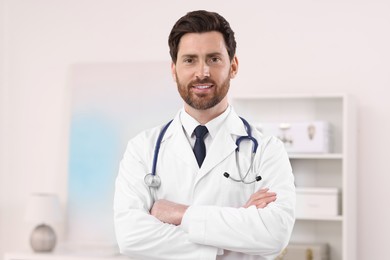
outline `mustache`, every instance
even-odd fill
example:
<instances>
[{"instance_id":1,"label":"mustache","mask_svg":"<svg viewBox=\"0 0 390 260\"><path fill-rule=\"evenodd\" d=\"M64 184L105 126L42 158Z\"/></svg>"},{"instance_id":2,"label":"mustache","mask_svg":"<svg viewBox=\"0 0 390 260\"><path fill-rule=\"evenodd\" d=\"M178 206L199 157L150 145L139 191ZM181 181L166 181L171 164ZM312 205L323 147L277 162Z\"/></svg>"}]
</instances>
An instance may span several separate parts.
<instances>
[{"instance_id":1,"label":"mustache","mask_svg":"<svg viewBox=\"0 0 390 260\"><path fill-rule=\"evenodd\" d=\"M204 78L206 79L198 80L194 80L189 83L190 87L191 86L195 84L209 84L216 85L216 84L213 80L209 78Z\"/></svg>"}]
</instances>

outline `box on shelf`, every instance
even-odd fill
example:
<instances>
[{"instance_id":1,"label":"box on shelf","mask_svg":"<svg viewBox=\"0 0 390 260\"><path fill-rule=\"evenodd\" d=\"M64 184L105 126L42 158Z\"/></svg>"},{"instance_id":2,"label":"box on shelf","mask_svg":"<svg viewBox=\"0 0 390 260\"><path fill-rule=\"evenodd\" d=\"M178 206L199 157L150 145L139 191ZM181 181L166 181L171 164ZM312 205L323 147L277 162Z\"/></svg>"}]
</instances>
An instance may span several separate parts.
<instances>
[{"instance_id":1,"label":"box on shelf","mask_svg":"<svg viewBox=\"0 0 390 260\"><path fill-rule=\"evenodd\" d=\"M302 188L296 187L296 218L321 217L334 217L340 215L340 194L339 189L335 188L321 188L317 187L313 188Z\"/></svg>"},{"instance_id":2,"label":"box on shelf","mask_svg":"<svg viewBox=\"0 0 390 260\"><path fill-rule=\"evenodd\" d=\"M285 145L287 152L294 153L327 153L331 152L331 128L329 122L323 121L308 121L306 122L282 123L275 123L265 122L256 124L256 128L265 135L272 135L278 137Z\"/></svg>"},{"instance_id":3,"label":"box on shelf","mask_svg":"<svg viewBox=\"0 0 390 260\"><path fill-rule=\"evenodd\" d=\"M281 253L276 259L277 260L328 260L329 258L329 246L326 244L298 244L290 243Z\"/></svg>"}]
</instances>

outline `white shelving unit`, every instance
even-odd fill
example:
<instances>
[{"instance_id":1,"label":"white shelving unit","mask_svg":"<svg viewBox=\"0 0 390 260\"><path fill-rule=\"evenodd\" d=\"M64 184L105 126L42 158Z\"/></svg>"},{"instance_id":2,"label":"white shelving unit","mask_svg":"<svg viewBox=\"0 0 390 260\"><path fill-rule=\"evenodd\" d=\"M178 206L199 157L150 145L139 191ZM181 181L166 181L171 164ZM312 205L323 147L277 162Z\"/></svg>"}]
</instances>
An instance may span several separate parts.
<instances>
[{"instance_id":1,"label":"white shelving unit","mask_svg":"<svg viewBox=\"0 0 390 260\"><path fill-rule=\"evenodd\" d=\"M301 122L318 120L329 122L332 128L332 149L330 153L322 154L290 154L290 159L295 177L296 187L335 187L341 190L341 215L332 217L300 217L296 222L290 243L327 243L330 248L330 260L347 260L356 259L356 160L356 126L355 105L352 98L344 94L324 95L309 95L279 95L257 96L236 96L231 101L237 113L252 123L271 122Z\"/></svg>"}]
</instances>

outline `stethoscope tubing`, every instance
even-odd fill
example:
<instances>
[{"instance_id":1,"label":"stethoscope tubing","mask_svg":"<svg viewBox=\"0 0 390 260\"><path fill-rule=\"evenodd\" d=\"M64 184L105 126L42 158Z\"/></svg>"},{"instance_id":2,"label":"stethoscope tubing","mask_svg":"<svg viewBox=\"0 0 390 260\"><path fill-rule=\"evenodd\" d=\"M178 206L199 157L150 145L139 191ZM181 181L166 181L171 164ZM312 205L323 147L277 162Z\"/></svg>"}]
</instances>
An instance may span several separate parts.
<instances>
[{"instance_id":1,"label":"stethoscope tubing","mask_svg":"<svg viewBox=\"0 0 390 260\"><path fill-rule=\"evenodd\" d=\"M158 158L160 148L162 140L165 134L165 133L170 125L172 123L173 119L167 123L160 132L160 133L156 142L154 154L153 161L152 170L151 175L156 176L156 170Z\"/></svg>"},{"instance_id":2,"label":"stethoscope tubing","mask_svg":"<svg viewBox=\"0 0 390 260\"><path fill-rule=\"evenodd\" d=\"M241 180L233 179L226 171L223 175L227 178L229 178L236 182L241 182L245 184L250 184L255 182L261 180L261 176L256 176L255 180L249 182L245 181L245 180L253 166L254 157L257 151L258 145L257 140L253 137L251 132L251 128L248 122L243 118L239 117L242 121L245 126L247 132L247 136L240 136L236 141L236 162L238 166L238 170L239 174ZM154 151L152 169L151 173L146 175L144 179L145 183L151 188L157 188L161 185L161 181L160 177L156 174L156 170L161 143L166 131L169 127L173 120L171 120L161 130L157 139ZM243 177L240 170L238 156L240 143L245 140L249 140L253 143L252 150L251 159L251 163L247 171Z\"/></svg>"}]
</instances>

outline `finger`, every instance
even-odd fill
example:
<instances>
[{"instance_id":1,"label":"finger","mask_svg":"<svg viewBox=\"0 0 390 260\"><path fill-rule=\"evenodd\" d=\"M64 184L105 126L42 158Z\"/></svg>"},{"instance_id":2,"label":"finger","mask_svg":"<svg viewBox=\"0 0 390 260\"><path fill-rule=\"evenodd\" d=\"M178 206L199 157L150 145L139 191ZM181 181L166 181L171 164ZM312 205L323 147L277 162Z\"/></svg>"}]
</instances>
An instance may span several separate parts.
<instances>
[{"instance_id":1,"label":"finger","mask_svg":"<svg viewBox=\"0 0 390 260\"><path fill-rule=\"evenodd\" d=\"M255 206L259 205L264 201L260 201L261 199L269 197L276 196L276 193L272 192L269 192L269 188L263 188L261 189L260 189L251 195L248 200L243 207L246 208L250 206L255 205ZM267 205L267 202L264 203L266 203L265 206Z\"/></svg>"},{"instance_id":2,"label":"finger","mask_svg":"<svg viewBox=\"0 0 390 260\"><path fill-rule=\"evenodd\" d=\"M270 192L268 188L264 188L262 189L261 189L252 194L251 197L257 197Z\"/></svg>"},{"instance_id":3,"label":"finger","mask_svg":"<svg viewBox=\"0 0 390 260\"><path fill-rule=\"evenodd\" d=\"M266 206L270 203L275 201L277 197L276 198L276 193L275 195L271 195L264 197L252 200L250 200L242 207L246 208L249 207L253 205L257 207L258 208L262 208Z\"/></svg>"},{"instance_id":4,"label":"finger","mask_svg":"<svg viewBox=\"0 0 390 260\"><path fill-rule=\"evenodd\" d=\"M268 204L264 202L262 203L258 204L260 205L255 205L257 209L258 208L265 208L267 205Z\"/></svg>"},{"instance_id":5,"label":"finger","mask_svg":"<svg viewBox=\"0 0 390 260\"><path fill-rule=\"evenodd\" d=\"M269 193L267 194L266 194L262 196L260 196L251 200L251 201L256 202L256 201L260 201L264 200L265 201L276 198L277 194L276 196L276 193Z\"/></svg>"},{"instance_id":6,"label":"finger","mask_svg":"<svg viewBox=\"0 0 390 260\"><path fill-rule=\"evenodd\" d=\"M265 189L261 189L250 195L249 200L252 199L256 198L262 195L263 194L267 193L269 190L268 188L263 188Z\"/></svg>"},{"instance_id":7,"label":"finger","mask_svg":"<svg viewBox=\"0 0 390 260\"><path fill-rule=\"evenodd\" d=\"M260 193L252 194L254 195L250 197L250 200L254 200L252 201L258 200L260 199L269 197L276 196L276 193L272 192L268 192L264 193Z\"/></svg>"},{"instance_id":8,"label":"finger","mask_svg":"<svg viewBox=\"0 0 390 260\"><path fill-rule=\"evenodd\" d=\"M254 202L254 205L258 208L264 208L269 204L277 200L276 196L272 196L274 197L270 197Z\"/></svg>"},{"instance_id":9,"label":"finger","mask_svg":"<svg viewBox=\"0 0 390 260\"><path fill-rule=\"evenodd\" d=\"M264 192L266 193L262 192L264 193L256 193L252 194L246 204L251 204L256 201L260 200L264 198L275 196L276 196L276 193L270 192Z\"/></svg>"},{"instance_id":10,"label":"finger","mask_svg":"<svg viewBox=\"0 0 390 260\"><path fill-rule=\"evenodd\" d=\"M269 188L263 188L261 189L260 189L254 193L253 194L265 193L269 191Z\"/></svg>"}]
</instances>

